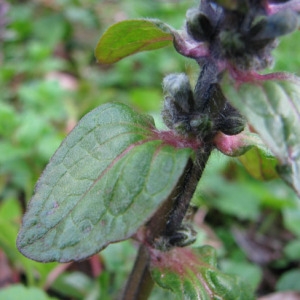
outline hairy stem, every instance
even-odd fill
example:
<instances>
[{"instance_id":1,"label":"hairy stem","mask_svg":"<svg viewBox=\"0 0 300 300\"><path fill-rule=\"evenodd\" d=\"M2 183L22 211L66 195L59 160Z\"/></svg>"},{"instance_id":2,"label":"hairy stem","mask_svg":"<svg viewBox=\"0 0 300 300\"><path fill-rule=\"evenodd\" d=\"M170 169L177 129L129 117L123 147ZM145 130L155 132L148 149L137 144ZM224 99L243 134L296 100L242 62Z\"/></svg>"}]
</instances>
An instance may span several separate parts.
<instances>
[{"instance_id":1,"label":"hairy stem","mask_svg":"<svg viewBox=\"0 0 300 300\"><path fill-rule=\"evenodd\" d=\"M186 213L193 195L195 191L204 169L212 150L212 146L205 146L198 150L194 161L190 160L183 174L173 192L164 203L148 223L147 226L149 235L147 242L151 244L158 238L161 236L174 233L181 225ZM146 300L150 294L154 283L151 277L149 269L149 254L148 249L145 245L141 245L132 271L130 275L121 300Z\"/></svg>"},{"instance_id":2,"label":"hairy stem","mask_svg":"<svg viewBox=\"0 0 300 300\"><path fill-rule=\"evenodd\" d=\"M149 267L148 269L149 263L149 253L147 247L143 245L141 245L138 252L135 263L132 270L124 292L120 300L146 300L150 294L154 283L150 274Z\"/></svg>"},{"instance_id":3,"label":"hairy stem","mask_svg":"<svg viewBox=\"0 0 300 300\"><path fill-rule=\"evenodd\" d=\"M213 148L212 137L217 133L213 131L205 136L194 137L199 139L203 142L201 147L196 151L194 159L190 159L182 175L173 191L162 205L146 225L146 239L140 247L135 264L127 283L122 300L143 300L147 298L151 291L153 284L149 269L150 256L149 251L146 245L155 247L156 242L163 238L173 237L181 227L191 201ZM196 111L207 114L213 120L218 117L219 113L223 110L226 100L222 93L218 83L218 70L216 65L208 59L198 78L194 93L195 97Z\"/></svg>"},{"instance_id":4,"label":"hairy stem","mask_svg":"<svg viewBox=\"0 0 300 300\"><path fill-rule=\"evenodd\" d=\"M168 221L166 225L166 234L169 235L175 232L180 227L188 209L191 200L197 187L199 181L203 173L205 167L210 156L212 149L212 145L204 145L204 147L198 150L196 156L195 160L191 168L185 177L184 183L181 187L181 191L176 200L175 204L171 213Z\"/></svg>"}]
</instances>

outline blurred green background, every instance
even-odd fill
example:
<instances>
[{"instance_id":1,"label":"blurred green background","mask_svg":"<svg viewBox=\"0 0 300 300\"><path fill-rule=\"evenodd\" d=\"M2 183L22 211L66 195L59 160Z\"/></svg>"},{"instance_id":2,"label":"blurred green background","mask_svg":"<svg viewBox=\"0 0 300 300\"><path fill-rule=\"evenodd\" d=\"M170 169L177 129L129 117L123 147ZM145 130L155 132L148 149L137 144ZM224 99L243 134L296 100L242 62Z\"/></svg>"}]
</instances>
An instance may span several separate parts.
<instances>
[{"instance_id":1,"label":"blurred green background","mask_svg":"<svg viewBox=\"0 0 300 300\"><path fill-rule=\"evenodd\" d=\"M123 287L133 262L137 247L133 242L127 241L110 246L99 254L84 262L69 264L42 264L28 260L17 251L15 241L22 215L33 192L35 183L48 161L63 139L84 114L105 102L118 101L133 106L136 110L152 114L161 126L159 111L162 105L161 81L165 75L174 72L187 72L193 81L197 77L198 67L193 61L182 57L171 47L151 52L141 53L109 66L98 65L94 57L93 51L101 35L108 26L123 19L146 17L159 18L176 28L182 27L186 11L189 7L197 5L197 1L163 0L126 1L110 0L58 0L8 1L0 0L0 252L0 300L15 299L115 299ZM219 153L213 153L193 202L200 207L195 218L200 236L195 245L211 244L218 250L220 266L224 271L242 276L260 296L275 291L291 290L300 291L300 203L295 194L278 179L268 180L256 179L248 173L237 159L228 158ZM274 53L276 60L275 69L300 74L300 58L296 50L300 42L300 36L298 32L282 39L278 48ZM174 299L169 293L156 288L151 299Z\"/></svg>"}]
</instances>

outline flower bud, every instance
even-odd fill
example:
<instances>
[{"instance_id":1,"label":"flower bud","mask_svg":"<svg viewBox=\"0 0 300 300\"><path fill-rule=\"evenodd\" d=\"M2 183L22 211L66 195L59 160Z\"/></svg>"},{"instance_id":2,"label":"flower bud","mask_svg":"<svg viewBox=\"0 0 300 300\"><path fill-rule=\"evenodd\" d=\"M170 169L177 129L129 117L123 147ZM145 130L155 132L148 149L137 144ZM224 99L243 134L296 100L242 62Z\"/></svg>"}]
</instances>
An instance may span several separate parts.
<instances>
[{"instance_id":1,"label":"flower bud","mask_svg":"<svg viewBox=\"0 0 300 300\"><path fill-rule=\"evenodd\" d=\"M194 243L196 240L197 233L196 232L190 225L186 224L184 224L174 233L170 236L169 237L169 244L173 246L181 247L185 247Z\"/></svg>"},{"instance_id":2,"label":"flower bud","mask_svg":"<svg viewBox=\"0 0 300 300\"><path fill-rule=\"evenodd\" d=\"M189 116L193 110L194 104L193 94L187 74L170 74L164 78L163 85L164 92L165 96L164 103L164 107L162 111L162 115L164 123L171 129L173 129L178 133L185 136L190 134L191 130L188 120L189 120Z\"/></svg>"},{"instance_id":3,"label":"flower bud","mask_svg":"<svg viewBox=\"0 0 300 300\"><path fill-rule=\"evenodd\" d=\"M173 129L179 134L183 136L184 136L188 135L190 131L191 131L189 126L188 126L187 122L183 121L180 121L174 124L173 125Z\"/></svg>"},{"instance_id":4,"label":"flower bud","mask_svg":"<svg viewBox=\"0 0 300 300\"><path fill-rule=\"evenodd\" d=\"M223 112L219 115L219 117L216 122L217 122L217 129L227 135L235 135L243 131L245 127L246 123L246 121L244 117L240 114L238 110L237 110L228 103L227 102Z\"/></svg>"},{"instance_id":5,"label":"flower bud","mask_svg":"<svg viewBox=\"0 0 300 300\"><path fill-rule=\"evenodd\" d=\"M154 240L153 245L154 248L159 250L160 251L164 252L169 251L173 248L176 247L185 247L192 244L196 241L197 237L197 233L192 227L190 224L183 224L180 228L173 232L166 235L160 236Z\"/></svg>"},{"instance_id":6,"label":"flower bud","mask_svg":"<svg viewBox=\"0 0 300 300\"><path fill-rule=\"evenodd\" d=\"M247 140L245 137L244 133L241 133L237 135L231 136L225 135L224 133L220 132L214 137L214 144L216 148L224 154L233 157L240 156L247 152L252 146Z\"/></svg>"},{"instance_id":7,"label":"flower bud","mask_svg":"<svg viewBox=\"0 0 300 300\"><path fill-rule=\"evenodd\" d=\"M221 47L221 51L226 58L231 58L237 56L235 55L240 55L245 52L245 44L240 33L236 31L231 29L232 30L225 30L221 32L219 36Z\"/></svg>"},{"instance_id":8,"label":"flower bud","mask_svg":"<svg viewBox=\"0 0 300 300\"><path fill-rule=\"evenodd\" d=\"M178 107L178 109L185 113L189 113L193 108L193 93L190 84L189 79L187 75L183 73L179 74L171 74L165 77L163 81L163 89L166 96L170 98L169 102L170 101L174 103L174 105Z\"/></svg>"},{"instance_id":9,"label":"flower bud","mask_svg":"<svg viewBox=\"0 0 300 300\"><path fill-rule=\"evenodd\" d=\"M257 23L252 27L250 31L250 35L252 40L271 40L283 35L289 34L290 33L297 29L298 25L298 17L297 13L296 13L291 10L283 10L275 14L267 17L266 17Z\"/></svg>"},{"instance_id":10,"label":"flower bud","mask_svg":"<svg viewBox=\"0 0 300 300\"><path fill-rule=\"evenodd\" d=\"M190 121L191 131L197 136L201 138L210 135L213 129L213 123L211 119L208 114L199 114L201 115L194 116Z\"/></svg>"},{"instance_id":11,"label":"flower bud","mask_svg":"<svg viewBox=\"0 0 300 300\"><path fill-rule=\"evenodd\" d=\"M178 115L177 110L171 98L167 96L164 100L164 106L162 110L162 118L165 124L168 128L173 129L173 125L178 121Z\"/></svg>"},{"instance_id":12,"label":"flower bud","mask_svg":"<svg viewBox=\"0 0 300 300\"><path fill-rule=\"evenodd\" d=\"M210 21L206 15L202 13L197 9L191 9L187 11L186 18L187 18L186 25L188 34L198 41L205 41L209 40L211 35L212 35L214 30L212 25Z\"/></svg>"}]
</instances>

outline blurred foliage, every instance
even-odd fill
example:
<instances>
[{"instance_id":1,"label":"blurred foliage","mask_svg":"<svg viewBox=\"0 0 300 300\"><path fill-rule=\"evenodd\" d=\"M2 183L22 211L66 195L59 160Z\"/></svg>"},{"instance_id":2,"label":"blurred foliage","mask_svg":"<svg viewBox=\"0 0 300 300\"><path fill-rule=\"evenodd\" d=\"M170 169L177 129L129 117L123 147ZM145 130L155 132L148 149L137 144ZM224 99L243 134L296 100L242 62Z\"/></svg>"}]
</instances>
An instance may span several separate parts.
<instances>
[{"instance_id":1,"label":"blurred foliage","mask_svg":"<svg viewBox=\"0 0 300 300\"><path fill-rule=\"evenodd\" d=\"M139 111L153 114L161 122L157 116L162 104L161 82L164 75L173 72L186 72L194 81L198 67L187 59L183 58L171 47L152 52L141 53L123 60L112 66L98 65L94 57L94 49L99 38L108 26L123 19L146 17L158 18L178 29L183 25L186 10L195 4L195 0L149 0L145 1L89 0L55 0L11 1L7 2L1 0L0 8L0 179L0 299L114 299L121 290L133 263L136 247L130 240L110 246L98 255L84 262L65 265L55 263L41 264L27 259L18 252L15 246L16 236L24 209L33 192L35 183L49 159L65 136L85 113L105 102L116 101L128 104ZM264 182L253 178L240 164L238 160L225 157L219 153L215 153L211 158L193 201L200 209L196 214L199 236L198 244L210 244L217 249L222 271L237 274L246 279L258 295L278 290L299 289L300 255L300 203L293 192L278 179ZM300 74L299 57L295 51L299 45L299 31L290 36L284 37L274 55L276 59L275 69ZM150 299L172 299L167 292L156 287Z\"/></svg>"}]
</instances>

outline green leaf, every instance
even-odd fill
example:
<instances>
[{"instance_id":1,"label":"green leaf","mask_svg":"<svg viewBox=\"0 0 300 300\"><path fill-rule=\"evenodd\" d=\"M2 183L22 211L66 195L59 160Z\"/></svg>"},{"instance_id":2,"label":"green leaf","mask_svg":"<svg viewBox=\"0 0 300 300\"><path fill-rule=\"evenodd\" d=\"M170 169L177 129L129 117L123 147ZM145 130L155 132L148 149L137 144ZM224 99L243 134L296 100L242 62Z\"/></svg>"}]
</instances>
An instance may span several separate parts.
<instances>
[{"instance_id":1,"label":"green leaf","mask_svg":"<svg viewBox=\"0 0 300 300\"><path fill-rule=\"evenodd\" d=\"M0 248L6 255L10 261L14 265L19 267L17 268L22 268L26 276L27 281L29 285L38 284L41 286L45 284L47 278L49 273L56 265L56 263L46 264L41 264L28 259L22 255L17 249L15 243L18 231L18 222L20 214L20 210L19 203L18 199L8 199L3 201L0 206Z\"/></svg>"},{"instance_id":2,"label":"green leaf","mask_svg":"<svg viewBox=\"0 0 300 300\"><path fill-rule=\"evenodd\" d=\"M297 261L300 259L300 239L296 239L289 242L285 245L284 249L284 253L290 260Z\"/></svg>"},{"instance_id":3,"label":"green leaf","mask_svg":"<svg viewBox=\"0 0 300 300\"><path fill-rule=\"evenodd\" d=\"M205 201L209 207L213 207L217 209L223 213L227 215L235 216L238 220L255 220L259 217L260 211L260 200L259 195L257 195L250 185L240 182L237 184L228 184L228 180L226 180L222 177L215 177L210 179L211 180L210 189L208 185L207 189L203 189L203 196L205 197ZM214 194L212 196L212 190ZM237 195L243 195L242 197Z\"/></svg>"},{"instance_id":4,"label":"green leaf","mask_svg":"<svg viewBox=\"0 0 300 300\"><path fill-rule=\"evenodd\" d=\"M276 290L281 291L292 291L290 290L300 291L299 280L300 282L300 270L298 269L293 269L286 272L281 276L276 285Z\"/></svg>"},{"instance_id":5,"label":"green leaf","mask_svg":"<svg viewBox=\"0 0 300 300\"><path fill-rule=\"evenodd\" d=\"M170 27L159 20L153 19L138 19L134 20L128 20L122 21L111 26L107 30L100 39L95 50L95 55L99 63L108 64L114 63L128 56L139 52L158 49L167 46L172 45L173 36Z\"/></svg>"},{"instance_id":6,"label":"green leaf","mask_svg":"<svg viewBox=\"0 0 300 300\"><path fill-rule=\"evenodd\" d=\"M300 137L299 133L300 123L300 80L292 75L278 74L256 75L254 83L241 83L237 88L232 84L224 84L224 88L225 94L230 102L246 117L253 128L260 136L278 160L277 170L280 176L300 195Z\"/></svg>"},{"instance_id":7,"label":"green leaf","mask_svg":"<svg viewBox=\"0 0 300 300\"><path fill-rule=\"evenodd\" d=\"M294 207L285 208L283 211L283 220L285 228L289 230L291 232L298 237L300 237L300 205L299 200Z\"/></svg>"},{"instance_id":8,"label":"green leaf","mask_svg":"<svg viewBox=\"0 0 300 300\"><path fill-rule=\"evenodd\" d=\"M276 166L278 162L269 150L263 145L262 141L258 138L249 138L249 144L252 140L252 148L242 155L238 157L239 161L243 164L246 170L255 178L261 180L269 180L274 179L279 177L276 170ZM250 135L255 136L255 133Z\"/></svg>"},{"instance_id":9,"label":"green leaf","mask_svg":"<svg viewBox=\"0 0 300 300\"><path fill-rule=\"evenodd\" d=\"M251 293L250 288L241 281L236 276L223 273L217 269L216 253L215 249L210 246L204 246L198 249L180 248L175 248L168 252L162 252L155 250L151 250L151 270L152 276L156 283L163 288L168 289L175 293L178 299L194 299L211 300L215 299L230 300L242 300L255 299Z\"/></svg>"},{"instance_id":10,"label":"green leaf","mask_svg":"<svg viewBox=\"0 0 300 300\"><path fill-rule=\"evenodd\" d=\"M18 248L25 256L38 261L57 261L64 262L83 259L92 255L104 248L110 243L126 239L132 236L155 212L172 191L183 172L192 152L190 148L179 148L161 140L155 128L151 117L138 114L128 107L122 104L113 103L98 107L86 115L63 142L48 164L37 184L35 193L29 204L17 242Z\"/></svg>"},{"instance_id":11,"label":"green leaf","mask_svg":"<svg viewBox=\"0 0 300 300\"><path fill-rule=\"evenodd\" d=\"M67 272L63 272L60 276L58 276L50 288L55 291L60 295L68 296L75 299L87 299L89 294L93 289L96 283L88 275L76 271L71 273Z\"/></svg>"},{"instance_id":12,"label":"green leaf","mask_svg":"<svg viewBox=\"0 0 300 300\"><path fill-rule=\"evenodd\" d=\"M4 288L0 291L0 299L11 300L19 299L26 300L54 300L58 298L49 297L43 290L33 287L27 288L22 285L17 284L19 285L14 285Z\"/></svg>"},{"instance_id":13,"label":"green leaf","mask_svg":"<svg viewBox=\"0 0 300 300\"><path fill-rule=\"evenodd\" d=\"M226 273L235 275L239 277L247 283L253 292L256 291L260 284L262 279L262 271L260 267L259 266L249 262L242 260L226 259L221 262L220 267L222 271Z\"/></svg>"}]
</instances>

